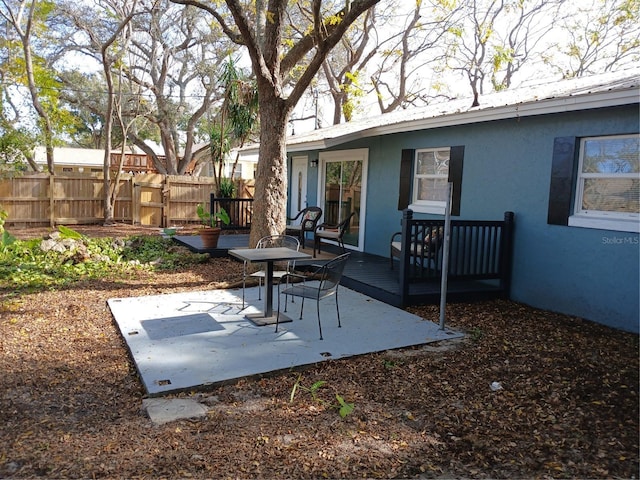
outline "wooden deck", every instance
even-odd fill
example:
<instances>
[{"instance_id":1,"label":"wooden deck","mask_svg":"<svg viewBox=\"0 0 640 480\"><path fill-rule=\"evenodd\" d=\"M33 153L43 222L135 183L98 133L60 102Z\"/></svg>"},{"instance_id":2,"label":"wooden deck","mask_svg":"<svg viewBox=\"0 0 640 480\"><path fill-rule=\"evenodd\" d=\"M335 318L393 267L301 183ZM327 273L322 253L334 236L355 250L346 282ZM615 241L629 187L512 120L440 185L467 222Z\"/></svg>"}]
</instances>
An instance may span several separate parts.
<instances>
[{"instance_id":1,"label":"wooden deck","mask_svg":"<svg viewBox=\"0 0 640 480\"><path fill-rule=\"evenodd\" d=\"M249 242L249 234L224 234L219 237L218 247L214 249L204 248L201 239L199 235L177 235L173 237L173 240L179 244L186 247L193 252L198 253L207 253L212 257L224 257L228 256L228 250L238 248L248 248Z\"/></svg>"},{"instance_id":2,"label":"wooden deck","mask_svg":"<svg viewBox=\"0 0 640 480\"><path fill-rule=\"evenodd\" d=\"M351 251L351 256L345 267L341 284L351 289L393 306L401 307L399 272L397 261L394 269L390 269L390 262L388 258L355 251ZM505 294L500 290L498 281L449 281L447 291L447 302L460 302L499 298ZM226 257L229 249L249 247L249 234L221 235L217 249L204 249L199 236L175 236L173 240L197 253L208 253L213 257ZM411 284L410 289L412 304L440 304L440 281ZM312 264L318 264L331 258L340 253L340 248L329 245L323 245L323 253L315 259L303 262L297 262L296 266L300 268ZM306 249L311 253L311 249Z\"/></svg>"}]
</instances>

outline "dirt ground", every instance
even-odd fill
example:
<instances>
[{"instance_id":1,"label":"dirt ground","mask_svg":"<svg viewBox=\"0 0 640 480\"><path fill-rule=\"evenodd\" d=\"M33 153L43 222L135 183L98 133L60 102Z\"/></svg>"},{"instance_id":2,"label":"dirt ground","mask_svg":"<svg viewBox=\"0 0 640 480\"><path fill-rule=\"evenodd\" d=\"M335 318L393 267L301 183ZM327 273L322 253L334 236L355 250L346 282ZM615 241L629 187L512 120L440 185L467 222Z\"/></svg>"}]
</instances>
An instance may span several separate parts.
<instances>
[{"instance_id":1,"label":"dirt ground","mask_svg":"<svg viewBox=\"0 0 640 480\"><path fill-rule=\"evenodd\" d=\"M15 293L9 285L0 285L0 478L594 478L639 478L638 337L573 317L537 310L508 300L447 306L447 324L467 333L465 341L383 352L327 362L302 370L286 372L181 395L194 397L211 407L208 417L154 426L141 410L144 391L105 301L109 298L218 288L239 278L239 264L226 259L211 259L207 263L170 273L137 273L128 278L85 282L63 291ZM120 226L75 228L90 236L124 236L135 233L157 234L159 230ZM353 413L343 418L337 413L336 394L355 405ZM51 229L8 230L20 238L40 236ZM436 306L410 309L428 319L438 319ZM318 381L327 382L316 390L310 388Z\"/></svg>"}]
</instances>

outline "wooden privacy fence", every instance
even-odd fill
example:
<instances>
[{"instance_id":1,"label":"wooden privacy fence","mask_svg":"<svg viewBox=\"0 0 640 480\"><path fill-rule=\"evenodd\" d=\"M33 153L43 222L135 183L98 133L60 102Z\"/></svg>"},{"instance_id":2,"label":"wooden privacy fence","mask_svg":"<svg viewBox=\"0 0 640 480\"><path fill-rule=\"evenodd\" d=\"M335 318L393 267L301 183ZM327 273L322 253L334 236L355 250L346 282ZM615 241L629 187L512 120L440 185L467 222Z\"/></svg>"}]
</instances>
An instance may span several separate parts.
<instances>
[{"instance_id":1,"label":"wooden privacy fence","mask_svg":"<svg viewBox=\"0 0 640 480\"><path fill-rule=\"evenodd\" d=\"M67 224L98 224L104 222L104 184L102 176L65 176L42 174L37 174L0 181L0 207L8 212L7 226L35 226ZM214 187L214 179L209 177L170 176L158 174L128 175L120 181L114 211L114 220L119 222L162 227L199 222L196 212L197 205L201 203L209 210L211 192ZM251 196L253 190L253 182L244 181L237 190Z\"/></svg>"}]
</instances>

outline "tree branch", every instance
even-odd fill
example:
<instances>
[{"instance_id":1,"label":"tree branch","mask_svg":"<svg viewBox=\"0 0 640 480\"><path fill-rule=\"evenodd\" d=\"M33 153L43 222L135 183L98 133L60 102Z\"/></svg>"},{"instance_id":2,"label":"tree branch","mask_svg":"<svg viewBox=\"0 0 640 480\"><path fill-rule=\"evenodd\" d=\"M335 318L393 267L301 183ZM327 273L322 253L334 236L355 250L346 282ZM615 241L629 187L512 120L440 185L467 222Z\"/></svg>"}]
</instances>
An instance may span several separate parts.
<instances>
[{"instance_id":1,"label":"tree branch","mask_svg":"<svg viewBox=\"0 0 640 480\"><path fill-rule=\"evenodd\" d=\"M222 27L223 31L229 38L233 42L239 45L246 45L242 35L232 29L227 23L222 15L214 8L197 0L170 0L172 3L177 4L196 7L206 11L212 15L220 25Z\"/></svg>"}]
</instances>

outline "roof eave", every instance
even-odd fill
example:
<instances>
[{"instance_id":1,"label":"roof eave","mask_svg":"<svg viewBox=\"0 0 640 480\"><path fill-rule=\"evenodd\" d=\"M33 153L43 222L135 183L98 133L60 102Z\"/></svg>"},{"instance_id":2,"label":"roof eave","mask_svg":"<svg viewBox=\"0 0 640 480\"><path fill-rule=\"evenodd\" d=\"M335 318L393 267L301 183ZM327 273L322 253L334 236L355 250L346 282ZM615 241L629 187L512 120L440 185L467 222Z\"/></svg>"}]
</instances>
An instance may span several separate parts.
<instances>
[{"instance_id":1,"label":"roof eave","mask_svg":"<svg viewBox=\"0 0 640 480\"><path fill-rule=\"evenodd\" d=\"M465 111L432 116L425 118L410 120L372 127L328 138L296 142L295 137L287 140L287 152L292 153L316 150L322 150L364 138L421 130L509 119L578 111L635 104L639 103L638 87L624 89L595 92L589 92L584 94L543 99L530 102L493 107L478 107ZM245 151L258 152L258 144L255 149L251 148Z\"/></svg>"},{"instance_id":2,"label":"roof eave","mask_svg":"<svg viewBox=\"0 0 640 480\"><path fill-rule=\"evenodd\" d=\"M366 131L362 131L364 137L383 135L419 130L492 121L578 111L635 104L639 103L638 88L625 90L602 92L566 97L539 100L532 102L481 109L477 109L399 123L397 124L374 127Z\"/></svg>"}]
</instances>

